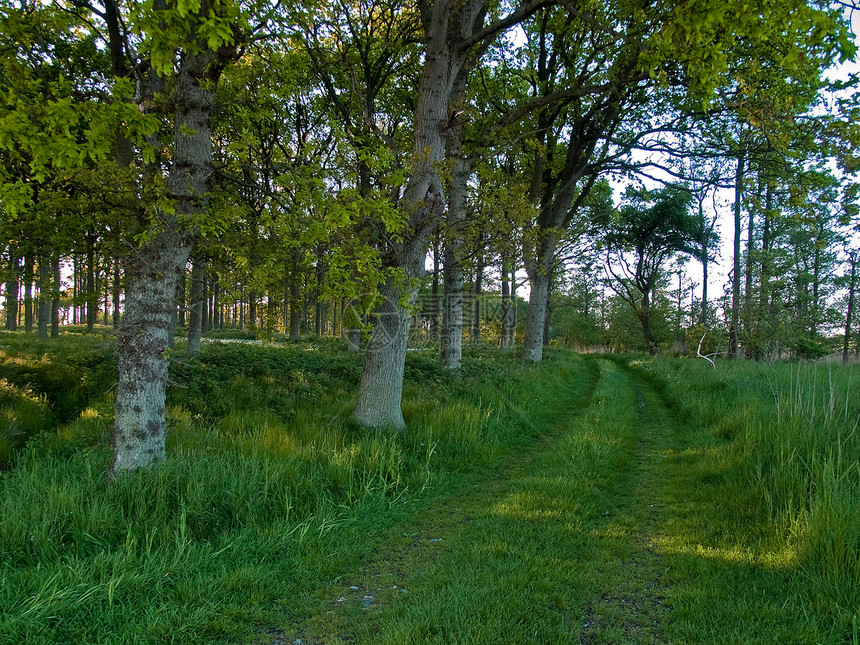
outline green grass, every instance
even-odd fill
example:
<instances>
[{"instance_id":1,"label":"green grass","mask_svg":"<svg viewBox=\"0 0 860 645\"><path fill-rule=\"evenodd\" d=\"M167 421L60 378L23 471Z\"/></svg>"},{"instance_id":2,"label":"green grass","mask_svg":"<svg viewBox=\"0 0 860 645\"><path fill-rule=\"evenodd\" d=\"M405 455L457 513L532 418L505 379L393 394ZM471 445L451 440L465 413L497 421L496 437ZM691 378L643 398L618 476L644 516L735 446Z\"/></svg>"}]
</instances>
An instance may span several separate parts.
<instances>
[{"instance_id":1,"label":"green grass","mask_svg":"<svg viewBox=\"0 0 860 645\"><path fill-rule=\"evenodd\" d=\"M168 407L168 458L161 466L108 483L113 355L108 334L76 334L41 344L23 334L9 334L0 342L0 418L6 419L0 445L0 612L0 643L266 643L283 642L369 643L856 643L860 592L860 446L856 432L860 406L854 374L842 366L721 364L716 371L703 361L591 356L549 350L542 365L525 366L512 354L469 347L460 375L443 373L433 352L409 352L403 410L409 429L401 436L362 430L349 421L362 363L338 341L206 344L198 360L174 353Z\"/></svg>"},{"instance_id":2,"label":"green grass","mask_svg":"<svg viewBox=\"0 0 860 645\"><path fill-rule=\"evenodd\" d=\"M0 641L36 643L191 642L205 643L238 639L308 611L296 598L353 562L380 541L383 529L427 497L431 486L441 489L460 479L477 479L519 448L534 442L546 423L566 407L546 404L563 384L579 378L578 359L557 352L545 366L523 368L514 357L491 351L468 355L463 375L453 379L439 370L434 357L410 353L404 410L410 430L401 437L363 430L350 424L351 396L360 375L360 359L337 348L282 344L267 346L209 345L198 360L175 364L169 411L169 459L158 467L109 484L105 478L111 392L85 400L78 418L32 437L0 479ZM41 345L31 353L50 365L53 358ZM14 355L23 362L27 348L18 347Z\"/></svg>"},{"instance_id":3,"label":"green grass","mask_svg":"<svg viewBox=\"0 0 860 645\"><path fill-rule=\"evenodd\" d=\"M808 364L723 364L715 371L703 361L651 361L637 364L665 392L670 392L688 418L683 426L673 426L673 450L669 457L678 496L664 548L678 556L679 565L673 573L680 617L688 619L690 627L679 631L679 636L710 642L857 642L856 625L860 604L860 439L855 431L860 413L860 398L856 397L857 377L849 367ZM694 617L710 614L711 623Z\"/></svg>"}]
</instances>

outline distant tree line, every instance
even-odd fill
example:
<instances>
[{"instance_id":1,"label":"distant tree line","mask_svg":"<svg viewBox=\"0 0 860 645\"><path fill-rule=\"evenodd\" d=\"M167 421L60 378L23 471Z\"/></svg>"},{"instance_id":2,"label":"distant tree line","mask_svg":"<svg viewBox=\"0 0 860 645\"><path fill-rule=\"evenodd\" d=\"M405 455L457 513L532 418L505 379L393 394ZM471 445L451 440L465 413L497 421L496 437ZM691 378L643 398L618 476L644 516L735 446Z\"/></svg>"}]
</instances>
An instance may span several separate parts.
<instances>
[{"instance_id":1,"label":"distant tree line","mask_svg":"<svg viewBox=\"0 0 860 645\"><path fill-rule=\"evenodd\" d=\"M857 53L842 3L616 3L582 6L562 0L536 0L509 5L480 0L362 1L289 4L252 0L172 0L30 3L0 2L0 190L7 327L57 334L64 306L72 323L116 325L119 366L112 474L146 465L164 455L166 350L181 329L192 355L208 330L221 328L345 335L351 350L363 346L365 363L354 419L363 426L404 430L401 397L406 345L416 329L438 344L443 368L459 369L464 341L522 344L524 360L536 361L561 328L569 344L636 347L655 352L697 326L731 356L818 355L841 320L849 349L855 307L858 140L856 80L832 82L824 72ZM717 189L734 191L733 267L727 301L715 302L704 292L686 320L683 274L676 294L667 265L685 256L707 267L715 259L714 200ZM517 290L526 279L530 298L521 315ZM624 177L631 188L614 197L610 180Z\"/></svg>"}]
</instances>

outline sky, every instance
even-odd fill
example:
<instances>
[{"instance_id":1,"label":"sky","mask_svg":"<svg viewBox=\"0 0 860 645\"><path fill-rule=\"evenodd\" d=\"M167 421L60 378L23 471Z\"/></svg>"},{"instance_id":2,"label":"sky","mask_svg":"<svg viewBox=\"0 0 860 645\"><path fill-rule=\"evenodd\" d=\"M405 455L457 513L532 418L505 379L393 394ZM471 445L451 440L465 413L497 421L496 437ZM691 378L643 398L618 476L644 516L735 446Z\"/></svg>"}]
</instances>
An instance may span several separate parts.
<instances>
[{"instance_id":1,"label":"sky","mask_svg":"<svg viewBox=\"0 0 860 645\"><path fill-rule=\"evenodd\" d=\"M734 195L732 190L718 190L715 200L717 207L717 228L720 235L720 242L717 261L709 265L708 296L711 301L722 296L730 288L729 273L733 260L733 241L734 233L733 210ZM830 80L846 79L852 74L860 73L860 53L853 61L834 66L827 76ZM702 277L703 273L700 263L691 259L685 266L687 277L695 286L696 298L701 298ZM860 11L854 11L851 17L852 30L855 35L855 40L860 46ZM626 185L619 180L613 183L617 199ZM742 253L746 243L746 229L744 228L742 236ZM671 284L673 290L677 288L677 278L673 278ZM687 300L689 303L689 285L687 291Z\"/></svg>"}]
</instances>

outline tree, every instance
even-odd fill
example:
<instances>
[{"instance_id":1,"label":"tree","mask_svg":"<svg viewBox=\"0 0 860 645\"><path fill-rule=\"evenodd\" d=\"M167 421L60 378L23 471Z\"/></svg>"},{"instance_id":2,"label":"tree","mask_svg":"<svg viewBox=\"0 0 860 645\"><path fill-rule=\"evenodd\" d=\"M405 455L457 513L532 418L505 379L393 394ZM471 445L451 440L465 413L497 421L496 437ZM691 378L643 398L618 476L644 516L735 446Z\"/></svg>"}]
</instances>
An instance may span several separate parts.
<instances>
[{"instance_id":1,"label":"tree","mask_svg":"<svg viewBox=\"0 0 860 645\"><path fill-rule=\"evenodd\" d=\"M628 195L628 202L618 210L604 238L607 254L608 286L630 306L641 326L647 352L656 355L657 347L651 325L651 309L656 290L664 276L664 262L677 253L695 254L698 219L689 212L691 199L688 191L669 188L653 194L633 192Z\"/></svg>"},{"instance_id":2,"label":"tree","mask_svg":"<svg viewBox=\"0 0 860 645\"><path fill-rule=\"evenodd\" d=\"M263 7L244 6L227 1L181 3L172 7L162 0L150 3L123 5L108 3L101 8L81 3L62 13L49 6L41 10L11 9L6 17L24 26L33 13L42 14L45 20L65 20L71 36L91 41L103 36L111 56L113 79L94 79L105 86L111 101L78 101L67 80L60 77L42 115L20 110L15 114L24 127L19 127L11 140L31 153L38 173L80 165L87 159L110 166L126 195L124 241L131 251L124 259L128 283L125 301L125 314L118 331L119 382L116 396L111 475L148 465L165 455L165 390L167 383L167 360L164 354L170 338L176 286L204 220L212 181L211 121L216 87L224 68L235 60L251 32L248 16L260 17ZM77 131L70 131L69 124L81 123ZM26 90L26 83L18 84L19 91Z\"/></svg>"},{"instance_id":3,"label":"tree","mask_svg":"<svg viewBox=\"0 0 860 645\"><path fill-rule=\"evenodd\" d=\"M481 55L480 45L505 29L520 22L543 5L542 1L523 4L508 15L488 25L483 24L487 8L486 0L468 0L457 7L449 0L436 0L432 2L420 2L419 7L426 45L414 121L414 136L409 179L405 187L401 205L404 210L405 225L398 240L393 240L383 256L383 265L391 275L382 286L373 317L373 329L366 353L363 373L354 417L359 424L372 427L390 427L400 430L405 428L401 407L403 377L410 318L409 305L415 293L415 282L423 276L425 260L433 234L440 224L446 198L440 168L445 160L446 140L445 124L452 122L450 99L462 69L469 67L472 57Z\"/></svg>"}]
</instances>

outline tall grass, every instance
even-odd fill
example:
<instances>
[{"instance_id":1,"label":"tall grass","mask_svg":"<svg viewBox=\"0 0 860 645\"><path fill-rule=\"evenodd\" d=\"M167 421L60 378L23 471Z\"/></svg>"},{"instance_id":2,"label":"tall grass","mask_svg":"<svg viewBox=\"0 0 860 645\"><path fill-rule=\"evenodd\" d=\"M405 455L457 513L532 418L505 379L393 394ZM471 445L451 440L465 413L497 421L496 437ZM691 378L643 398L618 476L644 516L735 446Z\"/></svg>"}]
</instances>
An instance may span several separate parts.
<instances>
[{"instance_id":1,"label":"tall grass","mask_svg":"<svg viewBox=\"0 0 860 645\"><path fill-rule=\"evenodd\" d=\"M800 585L810 608L841 623L846 633L850 633L860 611L860 394L860 376L853 367L821 363L778 363L772 367L751 363L721 363L717 372L704 363L675 360L657 360L640 366L657 378L691 416L690 422L710 429L717 447L714 459L722 461L726 489L732 491L732 498L725 502L733 507L742 528L790 554L793 569L803 578Z\"/></svg>"},{"instance_id":2,"label":"tall grass","mask_svg":"<svg viewBox=\"0 0 860 645\"><path fill-rule=\"evenodd\" d=\"M558 392L578 388L583 366L575 357L551 352L547 364L525 368L512 356L487 350L469 352L460 377L441 372L433 354L410 353L404 407L409 429L401 436L361 429L351 424L352 395L361 373L360 357L326 343L310 347L294 344L255 346L209 344L197 360L178 356L170 374L168 459L157 467L108 483L104 474L108 465L112 394L109 388L85 388L76 417L30 436L0 481L0 641L30 643L207 642L241 638L261 626L284 621L308 609L296 601L309 586L338 575L338 566L371 548L382 532L426 487L447 485L469 472L482 473L516 448L533 440L566 403ZM55 354L41 346L29 354L48 364L74 352L59 344ZM50 411L51 395L31 390L27 403ZM24 345L13 350L21 360L31 360ZM84 382L93 374L81 367Z\"/></svg>"}]
</instances>

